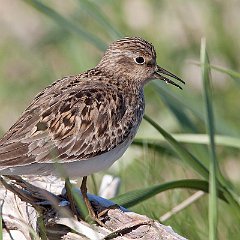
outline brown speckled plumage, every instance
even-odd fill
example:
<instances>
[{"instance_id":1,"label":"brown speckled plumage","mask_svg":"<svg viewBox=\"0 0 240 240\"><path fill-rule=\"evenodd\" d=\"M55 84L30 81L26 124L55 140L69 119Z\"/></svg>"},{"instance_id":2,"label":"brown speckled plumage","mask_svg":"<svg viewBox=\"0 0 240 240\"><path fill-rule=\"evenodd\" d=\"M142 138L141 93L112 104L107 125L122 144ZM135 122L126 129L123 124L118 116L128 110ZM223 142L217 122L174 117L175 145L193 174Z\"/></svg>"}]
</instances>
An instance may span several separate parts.
<instances>
[{"instance_id":1,"label":"brown speckled plumage","mask_svg":"<svg viewBox=\"0 0 240 240\"><path fill-rule=\"evenodd\" d=\"M144 110L144 103L143 86L151 79L157 78L178 86L171 80L159 74L164 74L181 81L180 79L156 65L156 54L152 45L141 38L125 38L115 42L110 45L99 64L94 68L78 75L65 77L55 82L38 94L30 105L23 113L19 119L0 140L0 174L14 174L18 175L25 174L52 174L54 170L54 162L58 162L65 168L73 164L67 171L67 175L74 175L84 176L100 170L109 166L124 153L135 135L143 116ZM89 164L84 165L74 163L85 161L91 164L88 160L98 166L89 167ZM78 170L75 168L83 168Z\"/></svg>"}]
</instances>

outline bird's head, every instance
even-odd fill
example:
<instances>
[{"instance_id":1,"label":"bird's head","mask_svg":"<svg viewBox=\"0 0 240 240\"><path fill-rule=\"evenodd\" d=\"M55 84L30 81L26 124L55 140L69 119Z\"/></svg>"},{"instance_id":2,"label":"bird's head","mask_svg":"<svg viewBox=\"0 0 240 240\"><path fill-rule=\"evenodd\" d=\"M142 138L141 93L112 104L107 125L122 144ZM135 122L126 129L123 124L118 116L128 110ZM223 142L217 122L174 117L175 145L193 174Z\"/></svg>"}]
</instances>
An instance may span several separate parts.
<instances>
[{"instance_id":1,"label":"bird's head","mask_svg":"<svg viewBox=\"0 0 240 240\"><path fill-rule=\"evenodd\" d=\"M183 83L185 83L181 79L164 69L157 65L156 58L156 53L153 45L146 41L138 37L126 37L112 43L108 48L98 66L105 69L113 74L119 79L125 79L128 81L132 81L143 86L145 84L152 79L159 79L176 86L180 89L182 87L167 77L173 78Z\"/></svg>"}]
</instances>

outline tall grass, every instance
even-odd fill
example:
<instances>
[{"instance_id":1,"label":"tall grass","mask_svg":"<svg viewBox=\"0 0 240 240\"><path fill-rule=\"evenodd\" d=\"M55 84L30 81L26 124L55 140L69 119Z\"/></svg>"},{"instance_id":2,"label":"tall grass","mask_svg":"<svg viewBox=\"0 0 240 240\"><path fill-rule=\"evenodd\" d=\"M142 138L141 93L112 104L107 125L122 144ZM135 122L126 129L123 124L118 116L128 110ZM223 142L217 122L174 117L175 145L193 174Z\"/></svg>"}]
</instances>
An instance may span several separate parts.
<instances>
[{"instance_id":1,"label":"tall grass","mask_svg":"<svg viewBox=\"0 0 240 240\"><path fill-rule=\"evenodd\" d=\"M74 10L64 15L55 6L56 2L52 2L32 0L24 0L27 6L35 10L36 17L43 14L47 30L40 40L35 45L34 52L28 54L29 60L35 59L32 54L43 57L44 61L34 61L34 68L38 69L39 76L34 76L38 81L42 81L55 75L52 68L51 55L58 65L64 62L71 65L70 70L78 72L88 55L97 49L103 51L109 42L124 35L140 35L155 43L158 59L163 67L171 65L171 71L181 74L187 66L192 64L183 60L194 58L197 65L195 74L186 85L183 91L178 91L157 80L145 88L146 101L146 114L139 133L130 150L120 162L118 168L111 168L109 171L122 177L123 184L119 196L113 198L115 202L156 219L188 198L198 189L210 194L206 200L206 193L196 202L174 215L164 223L171 226L181 234L191 239L238 239L240 234L239 224L240 214L239 197L240 179L232 176L231 170L238 167L240 140L238 96L240 73L236 69L240 68L237 59L237 53L236 44L232 44L237 34L230 35L224 25L219 26L219 22L225 15L224 9L225 3L219 1L207 2L187 1L185 7L194 7L194 11L201 10L201 19L208 20L207 26L211 26L211 30L206 30L205 34L208 41L208 52L211 58L221 58L223 66L210 63L207 57L205 42L200 43L200 34L191 30L191 20L181 13L187 11L176 1L153 1L147 5L152 8L144 11L150 11L149 18L154 17L154 24L137 29L130 25L125 17L124 7L127 3L100 1L76 1ZM170 35L175 33L170 28L174 17L178 24L178 31L184 35L186 39L177 41ZM203 88L197 89L194 82L196 78L202 78ZM220 77L229 83L221 87L216 76ZM100 181L102 172L94 176L96 183ZM9 95L19 91L16 84L16 88L9 90ZM13 50L20 52L20 47L17 43ZM7 84L0 82L3 91ZM68 74L64 69L57 74ZM93 58L91 63L93 67L97 60ZM2 94L0 102L6 101ZM30 76L26 76L26 81L30 82ZM55 38L48 38L53 32ZM11 58L7 54L2 59ZM214 75L210 79L210 69ZM0 72L3 79L7 76ZM55 24L47 27L50 22ZM229 77L235 80L230 82ZM34 91L38 92L35 86ZM199 48L201 52L199 57Z\"/></svg>"},{"instance_id":2,"label":"tall grass","mask_svg":"<svg viewBox=\"0 0 240 240\"><path fill-rule=\"evenodd\" d=\"M217 239L217 229L218 213L217 190L217 173L218 169L216 153L215 146L215 134L214 119L212 101L212 91L210 75L209 61L208 56L206 50L206 39L202 39L201 46L201 52L200 57L201 55L202 72L202 76L204 88L204 95L206 110L206 117L207 115L206 125L209 136L210 143L209 148L209 153L210 157L209 162L209 172L210 170L209 183L210 184L209 189L209 239L213 240Z\"/></svg>"}]
</instances>

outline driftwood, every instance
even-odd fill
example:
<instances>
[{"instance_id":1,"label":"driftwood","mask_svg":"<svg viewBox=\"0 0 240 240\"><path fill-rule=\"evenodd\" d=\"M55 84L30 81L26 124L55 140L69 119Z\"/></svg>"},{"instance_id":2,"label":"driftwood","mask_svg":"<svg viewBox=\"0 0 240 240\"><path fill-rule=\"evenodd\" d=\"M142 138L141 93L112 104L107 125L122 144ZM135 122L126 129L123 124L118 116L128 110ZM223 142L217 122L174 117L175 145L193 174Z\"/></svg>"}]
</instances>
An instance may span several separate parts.
<instances>
[{"instance_id":1,"label":"driftwood","mask_svg":"<svg viewBox=\"0 0 240 240\"><path fill-rule=\"evenodd\" d=\"M103 198L94 195L88 194L88 197L95 211L102 214L101 219L104 223L106 227L97 226L96 224L90 224L84 221L76 219L71 210L71 205L66 193L62 188L64 182L59 179L46 178L42 179L31 178L26 181L19 177L12 177L2 177L1 180L3 186L0 190L0 199L2 208L3 228L4 226L3 237L4 240L13 239L22 240L39 239L62 240L109 239L152 239L183 240L187 238L183 238L173 231L171 227L165 226L154 220L148 218L148 217L131 212L126 209L117 206L112 202ZM60 192L63 192L59 195L56 195Z\"/></svg>"}]
</instances>

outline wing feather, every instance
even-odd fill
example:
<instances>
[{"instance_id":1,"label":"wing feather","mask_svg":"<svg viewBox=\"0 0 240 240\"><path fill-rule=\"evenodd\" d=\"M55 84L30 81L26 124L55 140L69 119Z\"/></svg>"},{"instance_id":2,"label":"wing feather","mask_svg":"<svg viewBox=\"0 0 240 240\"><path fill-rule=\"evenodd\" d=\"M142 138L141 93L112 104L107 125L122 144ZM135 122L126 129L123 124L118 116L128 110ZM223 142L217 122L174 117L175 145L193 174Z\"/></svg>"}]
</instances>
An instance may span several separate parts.
<instances>
[{"instance_id":1,"label":"wing feather","mask_svg":"<svg viewBox=\"0 0 240 240\"><path fill-rule=\"evenodd\" d=\"M47 163L51 162L55 159L60 162L67 161L85 160L110 150L123 141L130 133L132 128L137 122L135 118L136 114L131 109L127 109L124 100L126 93L119 91L116 86L104 84L102 81L91 82L84 80L78 82L76 77L70 80L75 83L68 87L63 84L65 81L61 80L46 89L36 97L30 106L25 111L19 119L0 140L0 169L7 167L20 166L27 164L40 163Z\"/></svg>"}]
</instances>

